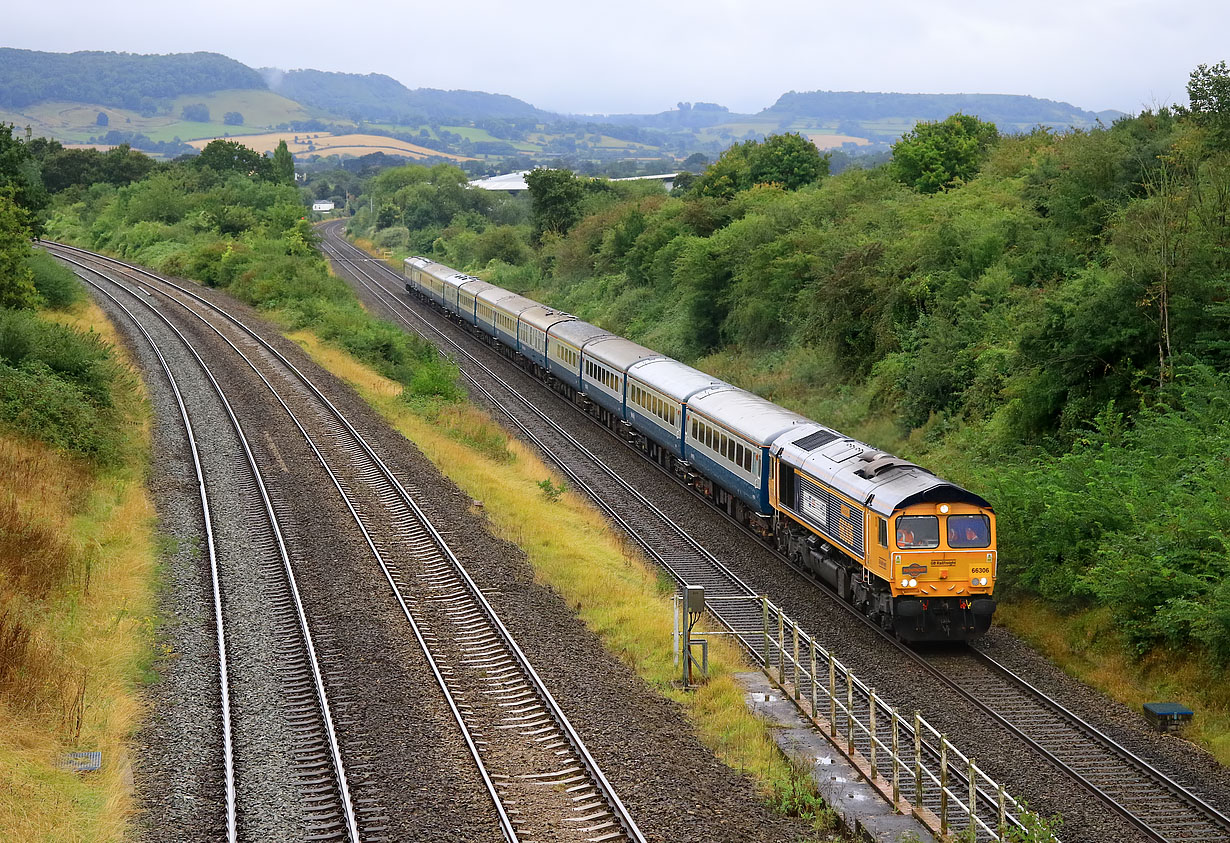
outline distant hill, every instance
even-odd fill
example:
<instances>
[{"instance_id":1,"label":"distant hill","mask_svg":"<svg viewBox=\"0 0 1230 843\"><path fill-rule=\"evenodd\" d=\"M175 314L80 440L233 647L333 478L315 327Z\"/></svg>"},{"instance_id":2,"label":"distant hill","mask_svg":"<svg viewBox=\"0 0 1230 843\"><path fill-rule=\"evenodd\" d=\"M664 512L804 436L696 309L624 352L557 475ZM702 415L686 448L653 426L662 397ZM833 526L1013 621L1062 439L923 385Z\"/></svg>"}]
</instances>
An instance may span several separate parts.
<instances>
[{"instance_id":1,"label":"distant hill","mask_svg":"<svg viewBox=\"0 0 1230 843\"><path fill-rule=\"evenodd\" d=\"M412 125L425 121L440 122L493 119L548 119L556 116L511 96L464 90L410 89L391 77L380 74L365 75L311 70L295 70L284 72L268 69L263 72L271 90L296 101L358 121Z\"/></svg>"},{"instance_id":2,"label":"distant hill","mask_svg":"<svg viewBox=\"0 0 1230 843\"><path fill-rule=\"evenodd\" d=\"M106 52L51 53L0 47L0 107L18 109L41 102L54 101L90 103L140 111L152 109L156 102L188 94L204 93L227 89L265 89L265 83L257 71L223 55L203 52L186 54L152 55Z\"/></svg>"},{"instance_id":3,"label":"distant hill","mask_svg":"<svg viewBox=\"0 0 1230 843\"><path fill-rule=\"evenodd\" d=\"M962 112L996 124L1002 130L1026 128L1039 124L1059 128L1075 127L1083 128L1095 125L1100 115L1066 103L1022 95L990 94L919 94L817 91L791 92L782 95L774 105L760 113L765 116L868 122L906 123L941 120L956 112Z\"/></svg>"},{"instance_id":4,"label":"distant hill","mask_svg":"<svg viewBox=\"0 0 1230 843\"><path fill-rule=\"evenodd\" d=\"M654 114L613 114L600 116L601 121L615 125L628 125L667 129L690 128L706 128L741 118L743 115L732 114L727 107L707 102L680 102L677 108Z\"/></svg>"}]
</instances>

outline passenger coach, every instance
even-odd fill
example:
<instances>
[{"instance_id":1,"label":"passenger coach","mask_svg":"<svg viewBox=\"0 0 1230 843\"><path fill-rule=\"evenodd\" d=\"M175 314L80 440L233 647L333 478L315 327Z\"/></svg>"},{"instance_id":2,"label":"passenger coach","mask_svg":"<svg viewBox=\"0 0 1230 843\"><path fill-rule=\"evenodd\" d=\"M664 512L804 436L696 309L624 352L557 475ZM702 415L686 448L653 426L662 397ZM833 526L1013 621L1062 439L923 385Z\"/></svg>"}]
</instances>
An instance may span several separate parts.
<instances>
[{"instance_id":1,"label":"passenger coach","mask_svg":"<svg viewBox=\"0 0 1230 843\"><path fill-rule=\"evenodd\" d=\"M532 300L419 256L405 260L406 290L472 326L498 348L680 476L731 515L777 545L793 562L811 571L884 628L909 641L969 639L983 633L990 627L997 562L995 515L982 497L945 481L918 466L885 453L637 343Z\"/></svg>"}]
</instances>

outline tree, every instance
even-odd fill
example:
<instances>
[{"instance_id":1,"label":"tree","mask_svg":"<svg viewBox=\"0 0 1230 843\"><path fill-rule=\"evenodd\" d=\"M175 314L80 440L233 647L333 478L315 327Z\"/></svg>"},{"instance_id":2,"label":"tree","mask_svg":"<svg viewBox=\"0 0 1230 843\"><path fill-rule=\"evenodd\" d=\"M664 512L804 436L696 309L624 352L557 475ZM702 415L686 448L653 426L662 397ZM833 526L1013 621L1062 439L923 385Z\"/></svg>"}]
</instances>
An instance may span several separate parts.
<instances>
[{"instance_id":1,"label":"tree","mask_svg":"<svg viewBox=\"0 0 1230 843\"><path fill-rule=\"evenodd\" d=\"M197 103L184 106L181 112L181 119L194 122L210 122L210 113L208 107L202 103Z\"/></svg>"},{"instance_id":2,"label":"tree","mask_svg":"<svg viewBox=\"0 0 1230 843\"><path fill-rule=\"evenodd\" d=\"M696 152L690 155L683 161L682 166L683 170L693 172L704 169L710 163L710 159L704 153Z\"/></svg>"},{"instance_id":3,"label":"tree","mask_svg":"<svg viewBox=\"0 0 1230 843\"><path fill-rule=\"evenodd\" d=\"M42 231L36 215L48 205L49 199L37 160L32 155L30 145L13 136L13 125L0 123L0 189L8 188L12 189L12 201L30 215L27 221L36 236Z\"/></svg>"},{"instance_id":4,"label":"tree","mask_svg":"<svg viewBox=\"0 0 1230 843\"><path fill-rule=\"evenodd\" d=\"M960 181L968 181L976 175L991 145L998 137L998 131L993 123L984 122L973 116L958 113L938 122L921 122L893 146L893 171L898 179L921 193L935 193L948 188Z\"/></svg>"},{"instance_id":5,"label":"tree","mask_svg":"<svg viewBox=\"0 0 1230 843\"><path fill-rule=\"evenodd\" d=\"M244 118L241 112L226 112L223 117L223 122L225 125L240 126L244 125Z\"/></svg>"},{"instance_id":6,"label":"tree","mask_svg":"<svg viewBox=\"0 0 1230 843\"><path fill-rule=\"evenodd\" d=\"M273 162L255 151L233 141L219 139L210 142L202 151L196 160L197 166L209 168L222 175L237 174L266 179L272 178L273 170Z\"/></svg>"},{"instance_id":7,"label":"tree","mask_svg":"<svg viewBox=\"0 0 1230 843\"><path fill-rule=\"evenodd\" d=\"M737 192L749 189L756 184L776 183L788 190L795 190L817 181L829 172L828 155L822 155L810 140L796 133L771 135L763 142L750 140L731 146L696 181L693 188L694 195L729 199Z\"/></svg>"},{"instance_id":8,"label":"tree","mask_svg":"<svg viewBox=\"0 0 1230 843\"><path fill-rule=\"evenodd\" d=\"M535 231L534 238L538 242L545 233L564 235L582 216L580 207L585 191L584 184L572 171L541 168L537 168L525 175L532 201L532 217Z\"/></svg>"},{"instance_id":9,"label":"tree","mask_svg":"<svg viewBox=\"0 0 1230 843\"><path fill-rule=\"evenodd\" d=\"M33 308L39 304L39 296L35 288L33 275L28 262L32 252L29 242L31 235L28 215L15 199L16 191L11 187L0 188L0 307L13 308Z\"/></svg>"},{"instance_id":10,"label":"tree","mask_svg":"<svg viewBox=\"0 0 1230 843\"><path fill-rule=\"evenodd\" d=\"M278 145L273 153L272 162L273 180L278 183L285 184L294 184L294 160L284 139L279 141Z\"/></svg>"},{"instance_id":11,"label":"tree","mask_svg":"<svg viewBox=\"0 0 1230 843\"><path fill-rule=\"evenodd\" d=\"M794 190L813 183L828 174L829 164L827 156L822 155L811 140L796 132L769 136L764 142L756 145L751 149L749 174L752 184L776 183L788 190Z\"/></svg>"},{"instance_id":12,"label":"tree","mask_svg":"<svg viewBox=\"0 0 1230 843\"><path fill-rule=\"evenodd\" d=\"M1215 144L1223 148L1230 147L1230 70L1224 60L1212 66L1201 64L1191 72L1187 88L1190 105L1190 112L1198 124L1209 129Z\"/></svg>"},{"instance_id":13,"label":"tree","mask_svg":"<svg viewBox=\"0 0 1230 843\"><path fill-rule=\"evenodd\" d=\"M101 127L105 127L109 125L109 119L108 115L104 112L100 111L97 115L96 120L96 125Z\"/></svg>"}]
</instances>

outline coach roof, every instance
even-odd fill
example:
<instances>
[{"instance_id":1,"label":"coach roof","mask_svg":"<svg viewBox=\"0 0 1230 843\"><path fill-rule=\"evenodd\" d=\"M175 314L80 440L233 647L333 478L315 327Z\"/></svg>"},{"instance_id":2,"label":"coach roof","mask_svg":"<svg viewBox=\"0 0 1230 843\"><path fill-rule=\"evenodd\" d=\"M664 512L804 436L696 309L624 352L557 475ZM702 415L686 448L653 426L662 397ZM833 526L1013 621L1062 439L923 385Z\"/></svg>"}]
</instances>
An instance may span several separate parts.
<instances>
[{"instance_id":1,"label":"coach roof","mask_svg":"<svg viewBox=\"0 0 1230 843\"><path fill-rule=\"evenodd\" d=\"M808 423L806 418L753 394L729 385L723 385L708 389L694 395L688 401L689 408L704 415L746 438L763 446L771 443L784 432L797 425Z\"/></svg>"}]
</instances>

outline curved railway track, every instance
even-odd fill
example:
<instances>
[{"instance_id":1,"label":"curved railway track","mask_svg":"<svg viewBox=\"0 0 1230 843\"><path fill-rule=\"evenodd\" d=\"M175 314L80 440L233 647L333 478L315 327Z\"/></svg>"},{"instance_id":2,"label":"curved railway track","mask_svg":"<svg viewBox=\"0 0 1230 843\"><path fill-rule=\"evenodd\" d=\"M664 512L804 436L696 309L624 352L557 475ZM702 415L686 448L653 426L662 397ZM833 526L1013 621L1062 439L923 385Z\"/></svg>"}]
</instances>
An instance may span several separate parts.
<instances>
[{"instance_id":1,"label":"curved railway track","mask_svg":"<svg viewBox=\"0 0 1230 843\"><path fill-rule=\"evenodd\" d=\"M1160 841L1230 841L1230 820L1224 812L1090 725L1020 677L972 647L959 653L923 655L893 639L809 574L778 554L782 562L807 578L855 618L877 632L889 646L992 717L1110 809L1132 824L1145 840ZM646 552L684 583L705 586L708 596L754 596L747 586L597 456L536 407L453 336L464 331L476 344L480 341L435 310L430 318L405 298L403 277L338 235L339 224L326 226L324 249L345 274L384 304L397 320L461 362L465 378L583 489L611 517L626 528ZM709 607L722 623L735 632L754 657L763 662L757 644L762 630L759 614L751 618L715 603ZM609 492L600 495L595 484L608 481L615 483L619 497L638 501L645 517L633 518L626 507L612 504ZM562 454L539 433L544 423L551 437L565 442L568 452ZM980 815L991 816L991 795L982 795ZM682 482L656 462L645 460L676 484ZM591 465L602 480L584 475L579 465ZM867 698L856 693L856 710L866 711ZM603 427L617 442L639 452L625 440ZM458 331L444 331L437 323L444 320ZM481 377L497 385L495 389L478 381Z\"/></svg>"},{"instance_id":2,"label":"curved railway track","mask_svg":"<svg viewBox=\"0 0 1230 843\"><path fill-rule=\"evenodd\" d=\"M362 435L313 382L253 330L187 288L139 268L91 254L87 259L119 268L205 324L253 370L292 420L338 491L417 640L494 804L504 836L512 842L536 839L644 842L643 836L561 708L479 588L414 499L423 493L396 477ZM82 254L71 247L53 246L53 252Z\"/></svg>"},{"instance_id":3,"label":"curved railway track","mask_svg":"<svg viewBox=\"0 0 1230 843\"><path fill-rule=\"evenodd\" d=\"M149 345L169 383L190 448L201 506L210 574L219 668L220 709L227 841L235 843L240 831L229 667L224 583L221 576L214 530L215 519L197 438L177 379L153 336L121 298L91 276L109 281L129 294L129 299L145 308L180 340L212 387L242 448L250 475L246 480L268 524L270 534L265 562L275 564L282 589L274 602L282 655L294 664L286 672L286 703L295 713L297 777L309 826L304 831L316 840L359 840L356 811L349 793L336 730L319 661L275 508L266 490L249 443L225 393L191 342L162 314L104 273L63 254L56 256L76 269L77 276L122 311ZM259 810L259 806L247 806L247 811Z\"/></svg>"}]
</instances>

